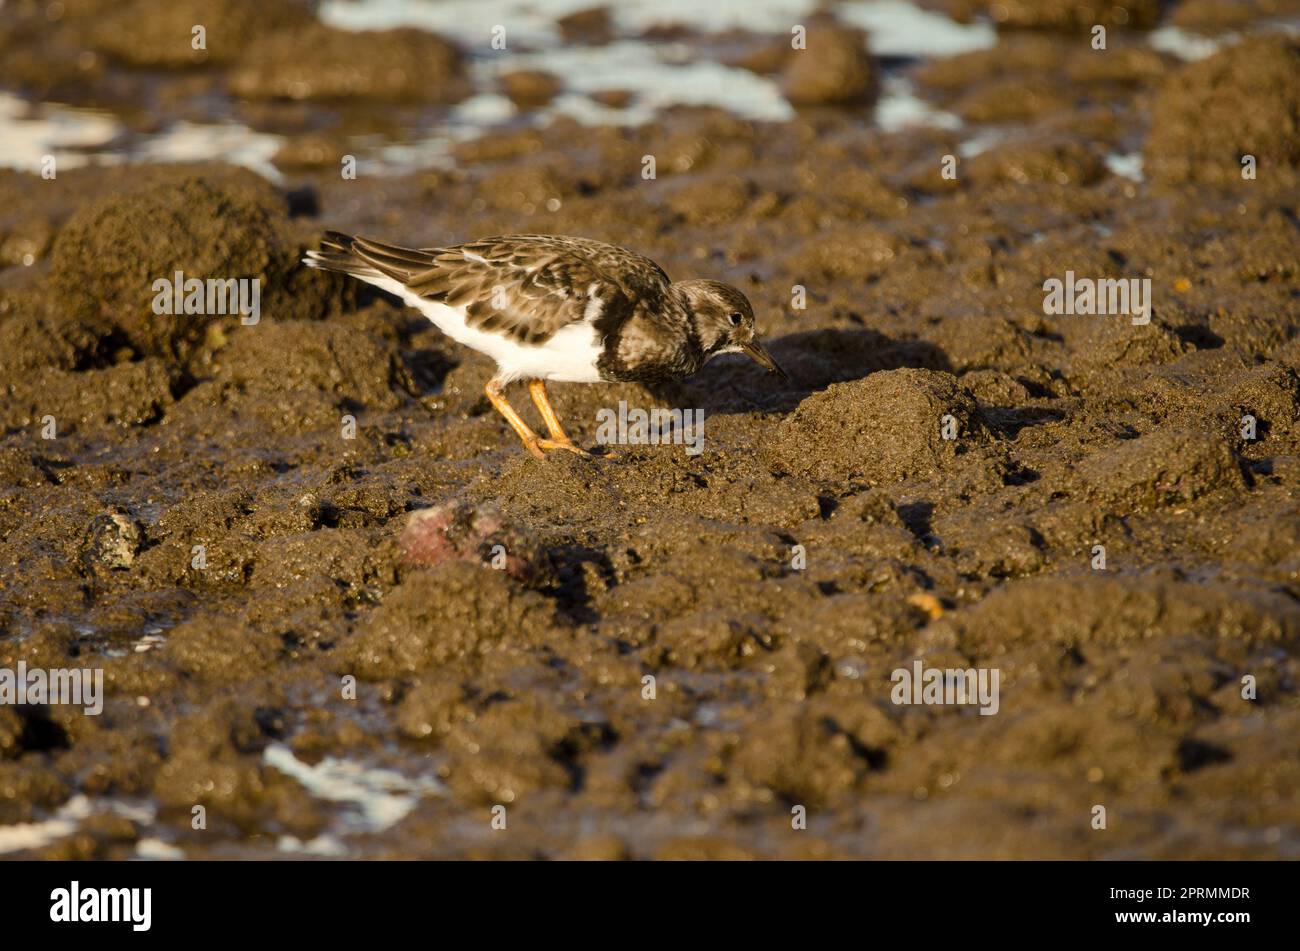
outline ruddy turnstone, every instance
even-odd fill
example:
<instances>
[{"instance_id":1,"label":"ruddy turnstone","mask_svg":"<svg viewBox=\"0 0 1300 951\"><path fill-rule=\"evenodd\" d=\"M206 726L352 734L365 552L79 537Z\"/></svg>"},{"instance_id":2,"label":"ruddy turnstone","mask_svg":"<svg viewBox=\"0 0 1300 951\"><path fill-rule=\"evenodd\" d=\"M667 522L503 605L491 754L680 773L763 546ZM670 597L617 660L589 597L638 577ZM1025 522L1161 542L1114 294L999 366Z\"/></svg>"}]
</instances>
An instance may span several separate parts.
<instances>
[{"instance_id":1,"label":"ruddy turnstone","mask_svg":"<svg viewBox=\"0 0 1300 951\"><path fill-rule=\"evenodd\" d=\"M392 294L424 314L447 336L496 360L498 371L484 388L487 397L535 457L544 458L543 450L563 449L587 456L565 433L547 395L546 382L654 382L688 377L719 353L742 352L773 373L788 378L755 336L753 308L741 291L711 279L671 282L663 269L645 256L591 239L531 234L494 237L450 247L412 249L327 231L320 250L308 252L305 265L349 274ZM514 410L502 392L505 384L524 379L551 436L539 437Z\"/></svg>"}]
</instances>

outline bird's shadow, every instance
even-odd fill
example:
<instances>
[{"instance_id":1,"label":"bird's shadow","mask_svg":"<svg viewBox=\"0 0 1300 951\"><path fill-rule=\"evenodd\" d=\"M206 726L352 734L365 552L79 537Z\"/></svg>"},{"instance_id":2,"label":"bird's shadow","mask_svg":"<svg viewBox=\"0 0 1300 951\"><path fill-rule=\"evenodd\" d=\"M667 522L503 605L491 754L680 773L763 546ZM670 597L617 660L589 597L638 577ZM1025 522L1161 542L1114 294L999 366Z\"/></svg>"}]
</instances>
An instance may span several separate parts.
<instances>
[{"instance_id":1,"label":"bird's shadow","mask_svg":"<svg viewBox=\"0 0 1300 951\"><path fill-rule=\"evenodd\" d=\"M933 344L919 339L893 339L874 330L825 328L786 335L767 342L767 349L791 378L785 381L738 354L721 355L688 380L649 387L663 405L698 408L713 416L755 412L787 413L810 394L831 385L861 379L875 372L906 368L923 368L951 372L952 366L945 352Z\"/></svg>"}]
</instances>

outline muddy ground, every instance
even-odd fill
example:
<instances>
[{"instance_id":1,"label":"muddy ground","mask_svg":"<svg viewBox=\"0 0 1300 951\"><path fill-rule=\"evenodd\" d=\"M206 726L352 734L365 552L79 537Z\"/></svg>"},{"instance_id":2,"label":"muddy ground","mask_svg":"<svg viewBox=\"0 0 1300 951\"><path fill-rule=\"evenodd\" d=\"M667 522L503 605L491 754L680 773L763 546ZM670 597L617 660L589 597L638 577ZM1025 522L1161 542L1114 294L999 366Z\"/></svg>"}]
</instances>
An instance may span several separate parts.
<instances>
[{"instance_id":1,"label":"muddy ground","mask_svg":"<svg viewBox=\"0 0 1300 951\"><path fill-rule=\"evenodd\" d=\"M1141 31L1162 15L1156 3L1096 52L1067 12L1024 23L1033 5L1004 3L999 48L906 67L926 98L964 119L963 130L882 133L869 122L878 66L843 48L818 60L830 77L759 38L729 37L803 104L796 120L763 126L710 110L674 109L646 127L509 130L459 147L456 169L341 180L334 156L278 186L222 163L0 175L0 667L103 667L108 698L99 717L66 707L0 707L0 832L72 815L70 830L7 854L28 857L270 857L307 852L375 857L1300 858L1300 429L1299 299L1300 45L1280 35L1249 38L1187 65L1150 48ZM726 279L747 292L789 384L732 355L675 386L553 386L557 407L580 443L593 445L598 410L619 405L703 408L706 450L629 445L604 458L529 457L481 394L492 367L392 301L296 264L327 226L424 246L519 230L588 235L646 252L674 276ZM214 84L230 84L244 113L330 141L310 98L281 99L316 48L330 77L321 97L409 103L425 92L376 69L360 90L339 49L282 12L234 63L158 63L72 2L61 24L6 21L3 42L62 44L95 78L32 73L66 101L150 100L182 114ZM155 316L151 281L173 274L262 279L261 320ZM926 666L998 669L1000 711L891 703L891 672L921 659ZM1151 279L1153 317L1045 315L1043 282L1066 275ZM455 49L420 35L386 39L371 52L382 63L437 50L448 96L460 69ZM1194 1L1166 8L1163 20L1249 33L1254 20ZM424 531L448 530L412 565L398 542L412 512L432 508ZM1001 136L945 180L941 162L974 132ZM1115 173L1108 155L1142 155L1141 181ZM352 777L352 796L323 794L319 777ZM22 89L21 58L5 56L4 83ZM1257 157L1258 176L1242 179L1241 155Z\"/></svg>"}]
</instances>

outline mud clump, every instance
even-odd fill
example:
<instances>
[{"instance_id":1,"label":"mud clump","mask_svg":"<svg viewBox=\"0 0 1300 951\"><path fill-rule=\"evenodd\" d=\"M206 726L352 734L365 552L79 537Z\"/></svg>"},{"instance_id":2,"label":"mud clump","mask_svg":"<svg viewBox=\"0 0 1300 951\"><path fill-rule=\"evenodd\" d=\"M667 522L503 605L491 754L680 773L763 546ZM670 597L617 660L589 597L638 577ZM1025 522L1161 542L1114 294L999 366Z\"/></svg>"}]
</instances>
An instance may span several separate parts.
<instances>
[{"instance_id":1,"label":"mud clump","mask_svg":"<svg viewBox=\"0 0 1300 951\"><path fill-rule=\"evenodd\" d=\"M1071 32L1088 29L1097 24L1112 28L1149 29L1155 26L1161 15L1161 0L1103 0L1099 3L1082 4L1075 0L940 0L942 6L960 19L967 20L976 15L987 16L1001 28L1064 31Z\"/></svg>"},{"instance_id":2,"label":"mud clump","mask_svg":"<svg viewBox=\"0 0 1300 951\"><path fill-rule=\"evenodd\" d=\"M1157 80L1169 69L1160 54L1142 45L1122 45L1114 41L1104 54L1085 45L1064 45L1050 33L1018 32L1003 35L996 46L922 64L913 74L919 83L948 108L973 122L1041 121L1047 126L1055 123L1055 117L1068 112L1084 97L1089 103L1108 103L1106 112L1093 111L1075 116L1091 128L1085 139L1096 143L1114 138L1118 130L1112 126L1123 117L1119 110L1134 88L1143 88Z\"/></svg>"},{"instance_id":3,"label":"mud clump","mask_svg":"<svg viewBox=\"0 0 1300 951\"><path fill-rule=\"evenodd\" d=\"M8 426L52 426L54 434L146 425L160 420L174 403L175 371L159 358L148 359L80 372L47 371L42 379L20 378L12 383L6 399L0 405L0 424Z\"/></svg>"},{"instance_id":4,"label":"mud clump","mask_svg":"<svg viewBox=\"0 0 1300 951\"><path fill-rule=\"evenodd\" d=\"M91 366L105 358L111 358L111 354L104 353L106 342L102 334L77 322L24 312L0 321L0 372L11 388L15 387L20 376L37 368L69 370Z\"/></svg>"},{"instance_id":5,"label":"mud clump","mask_svg":"<svg viewBox=\"0 0 1300 951\"><path fill-rule=\"evenodd\" d=\"M783 91L788 100L797 107L832 106L848 107L869 105L877 96L878 84L875 63L866 49L865 37L860 31L825 21L811 24L807 32L805 49L796 49L788 52L781 82Z\"/></svg>"},{"instance_id":6,"label":"mud clump","mask_svg":"<svg viewBox=\"0 0 1300 951\"><path fill-rule=\"evenodd\" d=\"M1206 432L1172 429L1165 429L1141 438L1120 443L1118 447L1089 455L1080 465L1080 474L1090 489L1108 500L1130 509L1189 502L1221 489L1235 489L1245 487L1241 469L1228 444L1222 437Z\"/></svg>"},{"instance_id":7,"label":"mud clump","mask_svg":"<svg viewBox=\"0 0 1300 951\"><path fill-rule=\"evenodd\" d=\"M297 628L297 615L310 617L323 611L375 600L396 584L395 556L391 546L374 532L359 528L331 528L315 525L319 518L312 510L311 500L305 498L287 509L272 513L272 518L300 519L297 532L290 530L267 538L259 544L250 584L255 589L276 593L278 598L300 609L286 613L268 609L266 624L292 634ZM255 619L261 614L256 611L250 618ZM259 521L257 512L251 521Z\"/></svg>"},{"instance_id":8,"label":"mud clump","mask_svg":"<svg viewBox=\"0 0 1300 951\"><path fill-rule=\"evenodd\" d=\"M339 30L314 22L307 29L269 34L254 41L230 75L230 88L235 94L253 99L330 100L355 99L379 99L403 102L456 102L468 93L462 55L454 45L425 31L406 28L379 32L358 32Z\"/></svg>"},{"instance_id":9,"label":"mud clump","mask_svg":"<svg viewBox=\"0 0 1300 951\"><path fill-rule=\"evenodd\" d=\"M1245 589L1176 579L1163 570L1145 573L1137 584L1116 575L1099 572L1019 580L997 590L977 605L936 622L935 640L952 631L963 649L985 655L1047 635L1052 641L1073 644L1118 644L1176 635L1191 630L1206 632L1211 637L1282 646L1295 643L1300 634L1300 610L1284 595L1253 585ZM1055 623L1044 629L1043 618L1053 617Z\"/></svg>"},{"instance_id":10,"label":"mud clump","mask_svg":"<svg viewBox=\"0 0 1300 951\"><path fill-rule=\"evenodd\" d=\"M897 257L897 244L894 238L880 229L869 227L856 227L829 230L806 241L793 254L791 260L792 266L807 273L833 277L873 277L882 274Z\"/></svg>"},{"instance_id":11,"label":"mud clump","mask_svg":"<svg viewBox=\"0 0 1300 951\"><path fill-rule=\"evenodd\" d=\"M270 4L254 0L183 0L160 5L144 0L134 0L112 6L100 14L86 18L82 35L90 46L130 66L146 68L181 68L209 63L226 64L237 60L257 37L274 31L303 29L314 21L310 6L300 0L286 0ZM206 24L203 49L195 49L191 37L195 24Z\"/></svg>"},{"instance_id":12,"label":"mud clump","mask_svg":"<svg viewBox=\"0 0 1300 951\"><path fill-rule=\"evenodd\" d=\"M477 803L512 802L546 789L566 789L572 777L567 764L600 736L597 723L588 728L573 714L557 710L554 704L536 697L524 696L492 704L477 715L450 725L442 745L452 758L445 770L449 786L458 795Z\"/></svg>"},{"instance_id":13,"label":"mud clump","mask_svg":"<svg viewBox=\"0 0 1300 951\"><path fill-rule=\"evenodd\" d=\"M1255 156L1257 181L1291 186L1300 179L1300 43L1289 37L1266 37L1241 41L1206 59L1186 65L1164 83L1152 107L1152 127L1144 150L1145 166L1152 178L1165 183L1199 183L1223 185L1243 182L1243 156Z\"/></svg>"},{"instance_id":14,"label":"mud clump","mask_svg":"<svg viewBox=\"0 0 1300 951\"><path fill-rule=\"evenodd\" d=\"M1096 149L1075 140L1052 142L1038 138L1030 143L1018 142L1003 144L978 155L968 163L968 181L977 186L989 186L1007 182L1020 184L1044 182L1061 186L1090 186L1105 178L1107 173L1103 155Z\"/></svg>"},{"instance_id":15,"label":"mud clump","mask_svg":"<svg viewBox=\"0 0 1300 951\"><path fill-rule=\"evenodd\" d=\"M967 512L959 512L949 518L934 521L933 530L943 541L945 552L954 558L962 571L972 576L979 575L995 578L1021 577L1035 574L1046 564L1046 556L1042 539L1034 528L1015 518L991 523L986 516L973 517Z\"/></svg>"},{"instance_id":16,"label":"mud clump","mask_svg":"<svg viewBox=\"0 0 1300 951\"><path fill-rule=\"evenodd\" d=\"M553 74L539 70L520 70L504 74L499 81L502 93L521 109L531 109L545 106L562 90L561 80Z\"/></svg>"},{"instance_id":17,"label":"mud clump","mask_svg":"<svg viewBox=\"0 0 1300 951\"><path fill-rule=\"evenodd\" d=\"M1242 374L1224 393L1225 415L1235 439L1241 437L1241 425L1246 416L1254 418L1257 432L1285 447L1291 453L1300 453L1300 374L1292 367L1277 364L1265 363Z\"/></svg>"},{"instance_id":18,"label":"mud clump","mask_svg":"<svg viewBox=\"0 0 1300 951\"><path fill-rule=\"evenodd\" d=\"M784 801L812 805L826 806L858 787L871 769L871 756L854 735L814 705L785 711L752 731L740 748L732 766L732 782L764 789Z\"/></svg>"},{"instance_id":19,"label":"mud clump","mask_svg":"<svg viewBox=\"0 0 1300 951\"><path fill-rule=\"evenodd\" d=\"M385 597L383 603L371 614L362 630L342 646L337 669L371 679L400 677L454 661L480 659L507 642L517 645L543 641L558 634L550 605L538 594L514 588L502 572L488 571L464 561L452 561L430 570L413 573Z\"/></svg>"},{"instance_id":20,"label":"mud clump","mask_svg":"<svg viewBox=\"0 0 1300 951\"><path fill-rule=\"evenodd\" d=\"M1042 119L1061 110L1068 103L1071 94L1063 84L1053 79L1046 79L1040 84L1026 85L1022 80L1010 79L1002 82L983 84L972 91L961 96L952 106L965 119L977 123L1011 123Z\"/></svg>"},{"instance_id":21,"label":"mud clump","mask_svg":"<svg viewBox=\"0 0 1300 951\"><path fill-rule=\"evenodd\" d=\"M242 683L268 670L280 655L282 645L280 640L229 618L202 615L186 621L168 632L166 658L187 675L207 683L226 684Z\"/></svg>"},{"instance_id":22,"label":"mud clump","mask_svg":"<svg viewBox=\"0 0 1300 951\"><path fill-rule=\"evenodd\" d=\"M560 17L556 22L557 26L565 40L572 43L580 43L592 45L604 45L613 39L613 27L608 9L599 5L587 8L578 10Z\"/></svg>"},{"instance_id":23,"label":"mud clump","mask_svg":"<svg viewBox=\"0 0 1300 951\"><path fill-rule=\"evenodd\" d=\"M50 480L37 455L14 446L10 446L0 449L0 484L10 489L28 488L45 484Z\"/></svg>"},{"instance_id":24,"label":"mud clump","mask_svg":"<svg viewBox=\"0 0 1300 951\"><path fill-rule=\"evenodd\" d=\"M589 93L589 98L600 105L613 109L624 109L634 100L634 94L629 90L617 88L598 90Z\"/></svg>"},{"instance_id":25,"label":"mud clump","mask_svg":"<svg viewBox=\"0 0 1300 951\"><path fill-rule=\"evenodd\" d=\"M54 215L24 215L17 221L12 220L0 224L0 267L9 267L17 265L27 266L46 257L53 242L57 230Z\"/></svg>"},{"instance_id":26,"label":"mud clump","mask_svg":"<svg viewBox=\"0 0 1300 951\"><path fill-rule=\"evenodd\" d=\"M179 271L186 281L257 280L266 293L260 296L259 308L283 317L323 311L323 295L301 294L290 292L305 284L298 267L298 247L285 237L286 221L282 199L262 179L243 171L218 177L201 176L154 184L101 200L73 216L55 241L51 263L53 284L64 305L88 325L106 334L118 333L135 352L187 360L202 346L210 324L221 321L235 327L243 316L154 313L160 292L169 298L174 308L174 291L155 289L155 282L166 281L170 289Z\"/></svg>"},{"instance_id":27,"label":"mud clump","mask_svg":"<svg viewBox=\"0 0 1300 951\"><path fill-rule=\"evenodd\" d=\"M340 322L284 321L243 328L228 345L212 357L207 372L212 374L187 394L177 411L188 416L210 413L214 409L248 419L261 420L299 433L331 426L341 428L352 418L352 438L356 437L357 415L363 410L392 410L417 388L392 343Z\"/></svg>"},{"instance_id":28,"label":"mud clump","mask_svg":"<svg viewBox=\"0 0 1300 951\"><path fill-rule=\"evenodd\" d=\"M667 668L702 669L738 669L756 654L773 646L760 616L734 615L727 611L702 610L666 622L658 627L656 639L661 651L658 662Z\"/></svg>"},{"instance_id":29,"label":"mud clump","mask_svg":"<svg viewBox=\"0 0 1300 951\"><path fill-rule=\"evenodd\" d=\"M299 172L310 169L337 168L342 156L349 154L349 145L345 137L328 133L305 133L288 139L271 159L277 168Z\"/></svg>"},{"instance_id":30,"label":"mud clump","mask_svg":"<svg viewBox=\"0 0 1300 951\"><path fill-rule=\"evenodd\" d=\"M789 471L821 481L840 482L855 480L876 484L933 474L951 463L971 439L980 439L987 430L974 397L949 374L931 370L901 369L873 374L859 381L836 384L805 399L764 447L766 458ZM955 438L945 439L942 430L947 424Z\"/></svg>"},{"instance_id":31,"label":"mud clump","mask_svg":"<svg viewBox=\"0 0 1300 951\"><path fill-rule=\"evenodd\" d=\"M301 786L276 770L263 765L263 753L273 740L267 733L272 721L257 715L256 705L237 705L234 700L215 703L203 711L178 718L171 729L167 757L153 774L153 792L164 809L189 817L195 804L205 805L211 823L214 819L243 830L265 823L280 825L301 835L313 835L321 818Z\"/></svg>"},{"instance_id":32,"label":"mud clump","mask_svg":"<svg viewBox=\"0 0 1300 951\"><path fill-rule=\"evenodd\" d=\"M667 193L667 205L688 222L720 223L735 219L746 209L766 204L770 208L773 203L773 195L755 197L754 185L738 176L716 175L672 183Z\"/></svg>"},{"instance_id":33,"label":"mud clump","mask_svg":"<svg viewBox=\"0 0 1300 951\"><path fill-rule=\"evenodd\" d=\"M1238 29L1261 17L1276 16L1283 12L1276 0L1242 0L1229 4L1216 0L1183 0L1169 13L1168 22L1183 29L1210 35L1227 30Z\"/></svg>"}]
</instances>

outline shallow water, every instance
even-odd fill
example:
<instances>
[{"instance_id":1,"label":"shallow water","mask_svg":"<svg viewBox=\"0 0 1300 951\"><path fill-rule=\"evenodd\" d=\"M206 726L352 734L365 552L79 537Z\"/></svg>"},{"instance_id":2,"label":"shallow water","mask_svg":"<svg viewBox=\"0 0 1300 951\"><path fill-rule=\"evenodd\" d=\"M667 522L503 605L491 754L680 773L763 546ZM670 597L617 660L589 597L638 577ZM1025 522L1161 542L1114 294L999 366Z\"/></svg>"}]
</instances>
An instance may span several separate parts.
<instances>
[{"instance_id":1,"label":"shallow water","mask_svg":"<svg viewBox=\"0 0 1300 951\"><path fill-rule=\"evenodd\" d=\"M424 2L417 0L331 0L320 7L322 21L353 31L409 26L431 30L462 43L470 53L470 75L477 93L426 126L409 129L406 140L372 143L357 150L378 173L394 174L420 167L450 165L453 145L492 130L519 124L544 125L556 116L567 116L589 125L641 125L672 105L717 106L746 119L780 122L794 115L773 79L701 58L688 43L646 40L645 31L671 24L698 34L741 30L756 33L783 33L814 10L812 2L632 3L614 5L613 21L620 40L600 46L566 46L554 23L557 17L591 6L582 1ZM18 97L0 98L0 134L14 144L0 156L3 167L30 168L50 153L65 167L128 161L190 161L215 154L279 182L284 178L270 161L287 139L282 134L260 133L234 120L217 123L177 122L154 133L129 134L110 112L50 104L28 109ZM866 0L841 7L843 20L870 31L870 50L881 56L905 60L985 49L997 41L993 29L985 23L964 25L903 0ZM903 77L889 77L875 119L890 132L914 124L953 129L960 120L925 103ZM494 88L501 73L521 69L541 69L565 77L565 89L548 106L524 114ZM615 109L591 100L589 93L616 88L633 94L630 105ZM511 54L504 57L488 47L493 27L508 22Z\"/></svg>"},{"instance_id":2,"label":"shallow water","mask_svg":"<svg viewBox=\"0 0 1300 951\"><path fill-rule=\"evenodd\" d=\"M687 43L646 39L645 31L671 26L699 34L739 31L780 34L813 13L816 5L806 1L622 3L611 8L617 41L599 46L567 46L555 25L557 17L592 7L588 0L491 0L328 0L319 8L322 21L351 31L408 27L427 29L460 42L470 54L470 75L477 93L425 125L409 128L401 140L359 142L357 151L379 174L396 174L416 168L452 166L454 146L491 130L520 125L543 125L560 115L591 125L642 125L667 108L684 105L717 106L746 119L777 122L790 120L794 113L773 79L704 59ZM153 133L129 133L111 112L49 103L30 105L17 96L0 92L0 137L6 140L0 167L31 168L46 155L55 155L63 168L128 161L193 161L217 154L279 183L284 175L271 161L288 137L254 130L237 121L172 123ZM904 0L859 0L836 7L842 21L868 31L869 47L875 55L902 62L987 49L997 43L997 33L986 20L963 24ZM887 77L873 120L887 132L919 125L948 130L960 128L961 119L925 100L895 67ZM566 78L563 91L547 106L524 113L495 89L502 72L538 68ZM1206 57L1236 36L1205 37L1174 26L1164 26L1148 34L1150 47L1190 60ZM615 108L593 101L588 94L608 89L625 90L633 96L628 106ZM509 22L509 57L489 48L493 28ZM1257 29L1300 33L1300 22L1283 19L1262 22Z\"/></svg>"}]
</instances>

